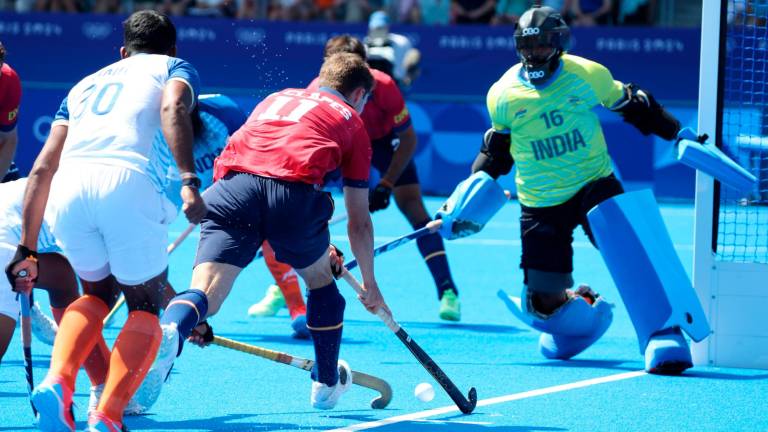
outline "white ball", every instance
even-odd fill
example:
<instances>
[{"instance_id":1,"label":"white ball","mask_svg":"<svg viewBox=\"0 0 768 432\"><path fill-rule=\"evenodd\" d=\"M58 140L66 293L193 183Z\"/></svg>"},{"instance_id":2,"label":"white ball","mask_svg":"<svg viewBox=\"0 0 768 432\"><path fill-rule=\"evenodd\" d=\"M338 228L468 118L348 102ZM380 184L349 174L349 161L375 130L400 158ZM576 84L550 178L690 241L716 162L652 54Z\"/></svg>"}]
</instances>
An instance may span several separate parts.
<instances>
[{"instance_id":1,"label":"white ball","mask_svg":"<svg viewBox=\"0 0 768 432\"><path fill-rule=\"evenodd\" d=\"M414 394L419 400L423 402L427 402L431 401L434 397L435 393L434 389L431 384L427 383L420 383L415 387Z\"/></svg>"}]
</instances>

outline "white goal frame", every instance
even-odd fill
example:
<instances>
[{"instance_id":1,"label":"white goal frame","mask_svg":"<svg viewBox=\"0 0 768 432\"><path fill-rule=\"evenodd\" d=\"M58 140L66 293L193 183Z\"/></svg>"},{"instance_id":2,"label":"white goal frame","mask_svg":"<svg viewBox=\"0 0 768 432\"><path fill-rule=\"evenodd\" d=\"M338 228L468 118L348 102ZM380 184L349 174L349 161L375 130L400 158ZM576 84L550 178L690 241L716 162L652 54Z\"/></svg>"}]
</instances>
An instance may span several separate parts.
<instances>
[{"instance_id":1,"label":"white goal frame","mask_svg":"<svg viewBox=\"0 0 768 432\"><path fill-rule=\"evenodd\" d=\"M719 187L709 176L696 172L693 283L713 331L708 338L692 346L694 362L700 365L768 369L768 264L728 262L717 260L713 244L716 239L717 231L715 212L719 211ZM720 146L722 121L718 110L721 105L719 89L723 63L721 57L722 40L725 36L726 0L703 0L698 123L699 132L707 134Z\"/></svg>"}]
</instances>

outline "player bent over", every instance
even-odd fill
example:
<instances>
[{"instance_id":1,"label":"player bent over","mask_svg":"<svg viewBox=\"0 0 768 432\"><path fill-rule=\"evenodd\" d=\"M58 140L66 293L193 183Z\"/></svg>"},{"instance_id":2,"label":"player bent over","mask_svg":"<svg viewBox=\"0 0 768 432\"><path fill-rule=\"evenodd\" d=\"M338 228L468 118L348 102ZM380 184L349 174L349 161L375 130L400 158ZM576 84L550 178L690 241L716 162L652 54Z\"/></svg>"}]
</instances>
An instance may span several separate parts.
<instances>
[{"instance_id":1,"label":"player bent over","mask_svg":"<svg viewBox=\"0 0 768 432\"><path fill-rule=\"evenodd\" d=\"M390 76L376 69L370 69L375 82L371 98L361 116L371 141L373 151L372 164L382 174L382 178L369 195L369 210L373 212L387 208L393 194L398 207L414 229L422 228L431 221L423 203L417 171L412 159L417 143L416 133L402 95L395 82ZM460 304L457 288L452 277L442 239L439 234L435 233L417 238L417 246L434 280L439 302L439 317L444 320L459 321L461 316ZM338 53L350 53L359 56L362 60L366 61L366 49L361 41L349 35L341 35L329 39L324 50L325 57ZM309 84L308 89L317 89L318 79ZM287 298L289 293L283 291L283 295Z\"/></svg>"},{"instance_id":2,"label":"player bent over","mask_svg":"<svg viewBox=\"0 0 768 432\"><path fill-rule=\"evenodd\" d=\"M194 152L196 172L201 180L201 190L207 189L213 182L213 161L219 155L226 144L227 139L246 121L246 115L233 99L221 94L200 95L198 108L193 114L193 123L195 130ZM294 330L293 337L304 339L310 338L305 319L306 311L296 273L290 266L275 259L275 253L266 241L262 244L264 255L264 260L277 285L271 290L282 290L286 292L282 305L270 308L272 313L254 314L255 315L275 315L279 307L287 303L292 321L291 326ZM161 134L157 134L155 147L160 150L165 149L163 159L171 163L172 160ZM167 190L165 194L169 197L179 195L172 190ZM177 188L180 182L178 180L170 183L172 189ZM162 166L158 171L164 172ZM178 171L173 167L172 171Z\"/></svg>"},{"instance_id":3,"label":"player bent over","mask_svg":"<svg viewBox=\"0 0 768 432\"><path fill-rule=\"evenodd\" d=\"M120 50L121 60L81 80L69 93L56 116L49 137L30 174L24 200L21 241L8 271L14 277L25 269L29 276L16 278L16 289L29 290L38 276L36 245L44 212L49 212L52 231L82 283L85 295L69 305L63 316L54 345L48 376L33 390L32 401L39 413L40 430L74 431L74 420L71 414L72 394L78 369L101 337L102 322L118 295L117 287L124 293L130 314L114 345L103 393L96 410L89 416L88 425L90 431L117 431L121 429L124 408L144 377L160 344L161 334L157 316L164 286L167 264L166 244L172 206L154 186L149 171L153 135L161 128L187 183L181 190L185 213L191 222L199 222L206 210L195 184L190 113L195 103L198 79L196 71L187 63L175 57L176 30L168 17L153 11L133 13L124 23L124 45Z\"/></svg>"},{"instance_id":4,"label":"player bent over","mask_svg":"<svg viewBox=\"0 0 768 432\"><path fill-rule=\"evenodd\" d=\"M493 183L493 179L510 172L512 165L516 164L516 181L521 208L522 268L524 272L524 286L520 298L503 297L519 318L542 333L539 343L540 352L547 358L567 359L586 349L603 335L612 321L611 305L584 284L573 292L572 234L580 224L592 242L597 244L621 294L637 333L647 370L652 373L677 374L692 366L691 356L681 328L697 341L705 336L708 327L699 303L669 240L652 194L646 192L624 193L622 185L612 172L611 161L594 107L601 105L622 115L625 121L635 126L644 134L652 133L668 140L676 140L681 125L647 92L634 85L615 81L608 70L600 64L565 53L569 45L569 28L558 13L547 7L536 7L524 12L515 31L516 48L521 62L510 69L489 90L487 104L493 127L485 134L483 146L473 165L473 179ZM661 253L670 260L662 262L652 256Z\"/></svg>"},{"instance_id":5,"label":"player bent over","mask_svg":"<svg viewBox=\"0 0 768 432\"><path fill-rule=\"evenodd\" d=\"M316 366L312 373L312 406L321 409L332 409L351 383L350 368L338 359L345 304L333 278L329 253L330 236L327 223L333 211L333 203L329 194L320 190L326 174L340 168L344 181L345 204L348 212L348 233L353 253L360 263L366 291L361 300L370 312L385 306L374 276L372 224L368 213L367 180L371 154L370 143L359 115L373 86L373 79L365 63L356 55L340 54L327 58L320 71L320 88L314 92L301 89L287 89L270 95L256 107L244 126L235 133L216 162L214 185L205 193L209 211L201 225L201 235L190 289L171 300L162 317L163 344L147 381L158 375L164 380L181 348L181 344L200 323L217 312L241 270L253 260L263 240L268 240L279 260L293 266L308 286L307 323L315 346ZM206 324L198 327L204 341L212 339L212 329Z\"/></svg>"}]
</instances>

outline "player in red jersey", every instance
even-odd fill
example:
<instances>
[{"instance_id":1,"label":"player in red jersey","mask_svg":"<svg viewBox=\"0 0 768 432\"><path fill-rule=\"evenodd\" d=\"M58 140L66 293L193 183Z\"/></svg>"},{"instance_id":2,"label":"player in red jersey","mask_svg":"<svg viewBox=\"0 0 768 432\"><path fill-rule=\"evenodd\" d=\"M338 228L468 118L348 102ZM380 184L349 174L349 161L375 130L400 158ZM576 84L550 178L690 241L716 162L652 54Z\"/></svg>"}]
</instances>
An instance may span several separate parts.
<instances>
[{"instance_id":1,"label":"player in red jersey","mask_svg":"<svg viewBox=\"0 0 768 432\"><path fill-rule=\"evenodd\" d=\"M410 116L401 93L395 81L388 75L375 69L371 69L375 84L370 100L361 116L372 142L373 157L372 164L381 174L381 178L377 185L371 190L369 198L369 210L373 212L389 207L390 194L394 194L396 204L414 229L419 229L431 221L423 202L415 165L412 159L416 148L417 140ZM442 239L437 232L417 239L417 244L435 282L440 302L439 317L445 320L460 321L460 303L458 297L458 292L451 275ZM326 58L336 53L352 53L366 60L365 47L361 41L349 35L342 35L331 38L326 44L324 54ZM316 89L320 80L317 79L310 84L309 89ZM283 297L296 297L295 293L283 292ZM267 294L274 298L274 294ZM261 303L269 300L265 298Z\"/></svg>"},{"instance_id":2,"label":"player in red jersey","mask_svg":"<svg viewBox=\"0 0 768 432\"><path fill-rule=\"evenodd\" d=\"M21 177L13 161L17 143L17 120L21 97L21 83L19 77L12 67L5 62L6 49L0 42L0 157L0 183L15 180Z\"/></svg>"},{"instance_id":3,"label":"player in red jersey","mask_svg":"<svg viewBox=\"0 0 768 432\"><path fill-rule=\"evenodd\" d=\"M201 233L190 289L171 300L162 317L163 342L151 375L166 376L181 348L181 342L195 330L205 340L212 340L212 329L203 321L218 311L238 275L254 258L263 240L268 240L278 260L293 266L309 288L306 321L314 343L316 360L312 376L312 405L319 409L333 409L340 395L351 385L351 371L346 363L338 359L345 302L338 290L332 273L340 271L339 262L330 246L329 219L334 209L330 194L321 190L326 175L340 168L343 179L351 250L360 263L366 292L359 298L370 312L386 307L373 273L373 233L368 207L368 179L371 156L370 142L359 114L363 109L373 85L373 79L364 61L355 55L337 54L326 59L320 71L318 90L288 89L270 95L256 107L245 124L233 135L215 164L215 184L205 193L209 211L201 224Z\"/></svg>"}]
</instances>

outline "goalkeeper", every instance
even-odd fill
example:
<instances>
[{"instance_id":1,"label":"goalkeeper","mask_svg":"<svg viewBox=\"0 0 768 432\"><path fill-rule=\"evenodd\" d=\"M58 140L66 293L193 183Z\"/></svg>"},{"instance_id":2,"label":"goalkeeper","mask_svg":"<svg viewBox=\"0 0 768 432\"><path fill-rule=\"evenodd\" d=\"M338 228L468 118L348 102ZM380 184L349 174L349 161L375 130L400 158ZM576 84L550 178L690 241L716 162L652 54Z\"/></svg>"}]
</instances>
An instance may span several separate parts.
<instances>
[{"instance_id":1,"label":"goalkeeper","mask_svg":"<svg viewBox=\"0 0 768 432\"><path fill-rule=\"evenodd\" d=\"M609 259L605 254L611 238L638 233L639 243L661 241L665 232L660 216L649 237L640 235L641 229L657 219L643 220L635 210L642 207L632 203L642 197L653 205L651 212L656 207L651 194L624 193L621 183L614 175L604 136L594 108L601 105L617 113L644 134L654 134L668 140L677 140L681 124L654 100L651 94L637 86L616 81L605 67L593 61L567 54L570 38L569 28L559 13L549 7L534 7L524 13L515 31L515 41L520 63L509 69L488 91L487 104L493 127L485 134L483 146L473 165L473 172L483 171L495 179L509 172L516 164L516 182L521 209L522 267L524 274L524 286L520 298L504 296L511 310L525 322L542 333L539 342L540 353L549 358L567 359L586 349L603 335L612 321L612 306L585 284L573 291L573 231L580 224L592 243L599 245L633 322L649 373L677 374L692 366L690 353L681 328L697 339L707 324L689 281L669 285L670 272L677 276L683 265L654 265L653 260L629 262L630 251L645 257L643 247L629 250L624 258ZM595 224L592 213L608 212L607 203L616 207L619 215L606 224ZM681 322L670 312L680 305L690 306L690 322ZM640 268L646 274L633 283L625 283L627 274Z\"/></svg>"}]
</instances>

